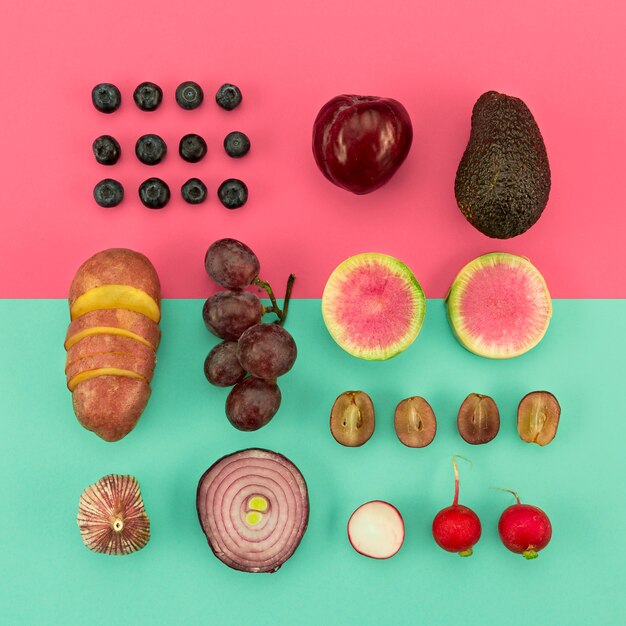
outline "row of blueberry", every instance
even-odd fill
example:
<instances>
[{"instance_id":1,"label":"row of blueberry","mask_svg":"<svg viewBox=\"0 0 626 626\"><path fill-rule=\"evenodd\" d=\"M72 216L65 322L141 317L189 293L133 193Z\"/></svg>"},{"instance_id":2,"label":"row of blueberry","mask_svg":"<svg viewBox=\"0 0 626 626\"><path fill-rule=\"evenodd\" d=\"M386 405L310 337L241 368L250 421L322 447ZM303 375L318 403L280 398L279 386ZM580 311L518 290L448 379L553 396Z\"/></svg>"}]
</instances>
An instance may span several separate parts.
<instances>
[{"instance_id":1,"label":"row of blueberry","mask_svg":"<svg viewBox=\"0 0 626 626\"><path fill-rule=\"evenodd\" d=\"M171 195L169 187L164 181L153 176L140 184L138 191L141 202L149 209L160 209L165 207L169 201ZM240 179L227 179L218 188L217 195L224 206L229 209L241 208L246 202L248 197L248 188ZM120 204L124 197L124 188L119 181L108 178L97 183L93 192L94 198L97 204L106 208L111 208ZM190 204L199 204L205 201L207 197L207 187L199 178L192 178L183 184L181 191L183 199Z\"/></svg>"},{"instance_id":2,"label":"row of blueberry","mask_svg":"<svg viewBox=\"0 0 626 626\"><path fill-rule=\"evenodd\" d=\"M149 165L155 165L161 162L167 153L167 146L165 142L158 134L146 134L138 138L135 145L135 154L142 163ZM92 145L92 149L97 162L104 165L114 165L118 161L121 154L120 144L115 138L109 135L101 135L95 139ZM185 161L193 163L200 161L206 155L207 149L206 141L199 134L191 133L181 137L179 144L179 154ZM223 144L226 153L233 158L240 158L246 155L250 149L250 141L245 133L238 131L233 131L225 137Z\"/></svg>"},{"instance_id":3,"label":"row of blueberry","mask_svg":"<svg viewBox=\"0 0 626 626\"><path fill-rule=\"evenodd\" d=\"M121 106L121 94L119 89L111 83L101 83L92 88L92 103L98 111L109 114L115 112ZM143 82L134 90L133 98L138 107L144 111L155 111L160 105L163 98L163 90L153 82ZM176 88L175 97L180 107L187 110L195 109L202 103L204 96L202 88L196 83L192 81L185 81ZM242 95L240 90L237 86L226 83L219 88L215 96L216 103L222 108L229 111L237 107L242 102Z\"/></svg>"}]
</instances>

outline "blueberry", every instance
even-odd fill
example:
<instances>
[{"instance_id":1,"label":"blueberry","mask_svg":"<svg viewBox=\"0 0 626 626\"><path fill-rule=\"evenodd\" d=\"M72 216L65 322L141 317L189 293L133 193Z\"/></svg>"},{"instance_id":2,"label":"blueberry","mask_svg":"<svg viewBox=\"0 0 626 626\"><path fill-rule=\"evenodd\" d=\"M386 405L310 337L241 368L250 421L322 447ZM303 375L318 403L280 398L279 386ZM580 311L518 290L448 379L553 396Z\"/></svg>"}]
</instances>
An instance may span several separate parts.
<instances>
[{"instance_id":1,"label":"blueberry","mask_svg":"<svg viewBox=\"0 0 626 626\"><path fill-rule=\"evenodd\" d=\"M118 109L121 103L121 95L119 90L115 85L108 83L100 83L93 88L92 93L92 102L96 109L107 114L112 113Z\"/></svg>"},{"instance_id":2,"label":"blueberry","mask_svg":"<svg viewBox=\"0 0 626 626\"><path fill-rule=\"evenodd\" d=\"M116 207L122 200L124 196L124 191L122 185L117 181L113 179L104 179L97 183L93 192L94 198L97 204L106 208Z\"/></svg>"},{"instance_id":3,"label":"blueberry","mask_svg":"<svg viewBox=\"0 0 626 626\"><path fill-rule=\"evenodd\" d=\"M198 84L192 81L186 81L179 85L176 90L176 102L184 109L190 110L197 108L203 102L203 90Z\"/></svg>"},{"instance_id":4,"label":"blueberry","mask_svg":"<svg viewBox=\"0 0 626 626\"><path fill-rule=\"evenodd\" d=\"M141 110L148 111L153 111L157 109L162 102L163 92L159 86L151 82L144 82L137 86L134 92L133 97L136 104Z\"/></svg>"},{"instance_id":5,"label":"blueberry","mask_svg":"<svg viewBox=\"0 0 626 626\"><path fill-rule=\"evenodd\" d=\"M234 85L226 83L220 87L216 94L216 101L218 105L224 109L229 111L237 107L242 102L242 94L238 87Z\"/></svg>"},{"instance_id":6,"label":"blueberry","mask_svg":"<svg viewBox=\"0 0 626 626\"><path fill-rule=\"evenodd\" d=\"M154 209L160 209L166 206L170 198L170 190L167 184L162 180L158 178L149 178L142 183L139 188L139 194L141 201L147 208Z\"/></svg>"},{"instance_id":7,"label":"blueberry","mask_svg":"<svg viewBox=\"0 0 626 626\"><path fill-rule=\"evenodd\" d=\"M226 136L224 140L224 148L229 157L238 158L245 156L248 152L250 148L250 142L248 137L244 133L237 131L233 131Z\"/></svg>"},{"instance_id":8,"label":"blueberry","mask_svg":"<svg viewBox=\"0 0 626 626\"><path fill-rule=\"evenodd\" d=\"M218 190L218 197L224 206L229 209L236 209L242 207L246 202L248 198L248 190L246 185L241 180L235 179L226 179L220 186Z\"/></svg>"},{"instance_id":9,"label":"blueberry","mask_svg":"<svg viewBox=\"0 0 626 626\"><path fill-rule=\"evenodd\" d=\"M135 147L135 151L138 159L143 163L149 165L155 165L161 162L165 156L167 151L167 146L161 137L155 134L147 134L140 137L137 141Z\"/></svg>"},{"instance_id":10,"label":"blueberry","mask_svg":"<svg viewBox=\"0 0 626 626\"><path fill-rule=\"evenodd\" d=\"M121 152L120 146L116 139L109 135L102 135L95 139L92 145L94 155L98 163L105 165L114 165L119 159Z\"/></svg>"},{"instance_id":11,"label":"blueberry","mask_svg":"<svg viewBox=\"0 0 626 626\"><path fill-rule=\"evenodd\" d=\"M182 186L181 191L183 199L190 204L200 204L206 200L207 192L207 187L202 181L197 178L191 178Z\"/></svg>"},{"instance_id":12,"label":"blueberry","mask_svg":"<svg viewBox=\"0 0 626 626\"><path fill-rule=\"evenodd\" d=\"M200 161L205 155L207 151L207 145L204 139L200 136L196 134L187 134L181 138L179 145L179 155L186 161L193 163Z\"/></svg>"}]
</instances>

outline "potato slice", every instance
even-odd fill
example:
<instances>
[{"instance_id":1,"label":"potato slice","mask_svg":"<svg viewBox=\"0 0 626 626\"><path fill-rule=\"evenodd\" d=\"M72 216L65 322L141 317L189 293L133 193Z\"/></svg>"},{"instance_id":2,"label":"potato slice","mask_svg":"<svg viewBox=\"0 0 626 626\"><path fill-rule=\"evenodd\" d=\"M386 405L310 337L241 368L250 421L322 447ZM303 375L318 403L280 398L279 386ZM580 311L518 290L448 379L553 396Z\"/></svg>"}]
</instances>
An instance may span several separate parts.
<instances>
[{"instance_id":1,"label":"potato slice","mask_svg":"<svg viewBox=\"0 0 626 626\"><path fill-rule=\"evenodd\" d=\"M103 334L112 334L124 336L140 341L156 350L160 342L161 332L157 324L143 314L121 308L90 311L71 322L66 335L65 347L67 351L79 341L88 336Z\"/></svg>"},{"instance_id":2,"label":"potato slice","mask_svg":"<svg viewBox=\"0 0 626 626\"><path fill-rule=\"evenodd\" d=\"M109 284L92 288L77 298L70 306L70 318L74 320L94 310L123 308L143 314L156 323L160 321L160 311L158 303L146 292L128 285L118 284Z\"/></svg>"},{"instance_id":3,"label":"potato slice","mask_svg":"<svg viewBox=\"0 0 626 626\"><path fill-rule=\"evenodd\" d=\"M142 356L147 359L155 357L155 351L150 347L132 338L122 336L113 334L101 334L97 335L90 335L79 341L68 350L66 357L66 369L77 361L86 357L91 356L105 354L116 354L135 355Z\"/></svg>"},{"instance_id":4,"label":"potato slice","mask_svg":"<svg viewBox=\"0 0 626 626\"><path fill-rule=\"evenodd\" d=\"M148 383L144 379L117 375L104 375L88 379L77 384L72 394L73 406L76 416L83 427L94 432L103 439L110 442L120 440L133 429L146 406L151 393Z\"/></svg>"},{"instance_id":5,"label":"potato slice","mask_svg":"<svg viewBox=\"0 0 626 626\"><path fill-rule=\"evenodd\" d=\"M67 385L69 390L73 392L80 383L94 378L106 376L114 376L125 377L142 380L148 384L144 377L137 373L132 371L119 368L109 367L105 367L81 372L68 381Z\"/></svg>"},{"instance_id":6,"label":"potato slice","mask_svg":"<svg viewBox=\"0 0 626 626\"><path fill-rule=\"evenodd\" d=\"M148 353L131 355L127 354L117 354L107 353L87 356L74 362L66 368L66 377L71 391L70 382L75 386L74 379L82 373L106 368L108 369L113 368L132 372L141 376L149 383L152 379L156 362L155 352L148 348Z\"/></svg>"}]
</instances>

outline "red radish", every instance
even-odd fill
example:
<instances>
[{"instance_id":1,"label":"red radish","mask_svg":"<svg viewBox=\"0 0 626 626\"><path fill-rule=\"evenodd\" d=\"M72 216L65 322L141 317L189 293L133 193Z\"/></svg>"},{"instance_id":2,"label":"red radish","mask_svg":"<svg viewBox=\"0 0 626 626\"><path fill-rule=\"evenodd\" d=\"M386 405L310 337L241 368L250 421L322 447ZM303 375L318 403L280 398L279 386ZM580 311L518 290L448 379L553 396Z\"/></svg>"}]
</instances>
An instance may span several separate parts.
<instances>
[{"instance_id":1,"label":"red radish","mask_svg":"<svg viewBox=\"0 0 626 626\"><path fill-rule=\"evenodd\" d=\"M463 557L471 556L473 552L472 548L480 538L482 529L480 521L476 513L466 506L458 504L459 492L459 477L456 457L453 457L453 464L455 479L455 488L453 504L441 510L434 518L432 528L433 537L439 546L448 552L456 552Z\"/></svg>"},{"instance_id":2,"label":"red radish","mask_svg":"<svg viewBox=\"0 0 626 626\"><path fill-rule=\"evenodd\" d=\"M537 557L539 551L546 547L552 537L552 526L546 513L537 507L521 503L518 494L512 490L502 489L514 495L517 502L509 507L502 513L498 525L499 535L506 548L515 553L521 554L527 559L533 559Z\"/></svg>"},{"instance_id":3,"label":"red radish","mask_svg":"<svg viewBox=\"0 0 626 626\"><path fill-rule=\"evenodd\" d=\"M403 519L399 511L392 505L384 501L376 500L362 505L354 511L348 523L348 537L351 544L356 551L365 556L377 559L386 559L395 555L403 544L405 532Z\"/></svg>"}]
</instances>

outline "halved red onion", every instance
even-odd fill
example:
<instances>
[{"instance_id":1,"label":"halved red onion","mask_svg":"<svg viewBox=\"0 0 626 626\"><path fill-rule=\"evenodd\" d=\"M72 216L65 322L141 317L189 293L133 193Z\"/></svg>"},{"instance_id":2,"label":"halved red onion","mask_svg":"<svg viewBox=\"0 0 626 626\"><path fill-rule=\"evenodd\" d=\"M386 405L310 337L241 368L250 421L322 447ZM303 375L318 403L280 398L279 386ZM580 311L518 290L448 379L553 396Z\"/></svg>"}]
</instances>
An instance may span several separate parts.
<instances>
[{"instance_id":1,"label":"halved red onion","mask_svg":"<svg viewBox=\"0 0 626 626\"><path fill-rule=\"evenodd\" d=\"M292 555L300 543L308 524L309 504L306 482L297 467L283 455L265 449L247 449L225 456L212 465L201 477L197 491L197 510L201 526L215 555L228 566L234 569L252 573L277 571Z\"/></svg>"}]
</instances>

